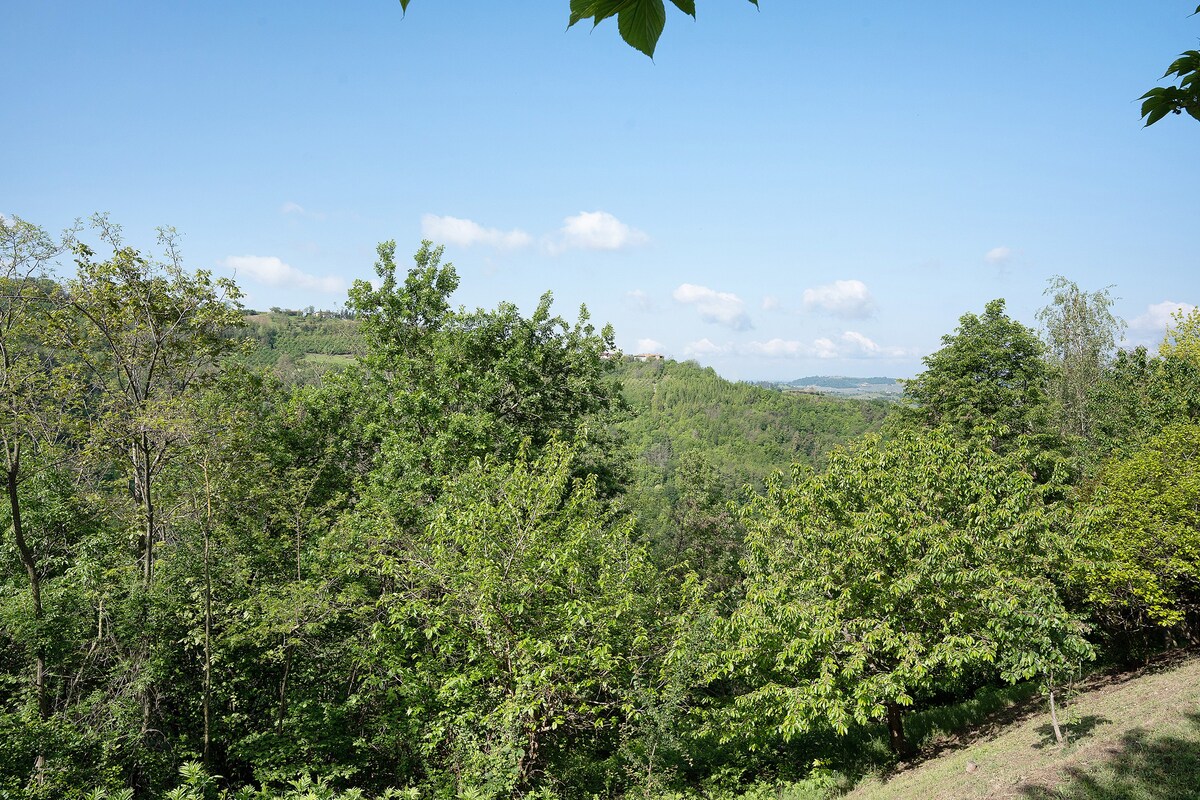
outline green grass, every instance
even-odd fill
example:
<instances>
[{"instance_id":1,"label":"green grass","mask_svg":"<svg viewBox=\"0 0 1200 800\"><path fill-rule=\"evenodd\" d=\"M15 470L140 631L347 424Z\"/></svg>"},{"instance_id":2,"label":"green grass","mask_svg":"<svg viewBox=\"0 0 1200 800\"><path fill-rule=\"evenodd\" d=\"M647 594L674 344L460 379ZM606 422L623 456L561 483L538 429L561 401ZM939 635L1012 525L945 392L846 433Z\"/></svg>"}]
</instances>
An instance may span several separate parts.
<instances>
[{"instance_id":1,"label":"green grass","mask_svg":"<svg viewBox=\"0 0 1200 800\"><path fill-rule=\"evenodd\" d=\"M1095 676L1086 680L1065 711L1066 746L1055 744L1043 698L1035 695L961 734L942 733L926 739L924 757L913 764L862 780L847 796L859 800L959 798L1008 798L1042 800L1182 800L1200 797L1200 657L1176 654L1135 673Z\"/></svg>"},{"instance_id":2,"label":"green grass","mask_svg":"<svg viewBox=\"0 0 1200 800\"><path fill-rule=\"evenodd\" d=\"M1113 747L1111 757L1097 764L1081 767L1068 767L1065 771L1065 779L1053 787L1033 786L1023 792L1024 796L1038 800L1058 799L1069 800L1160 800L1200 797L1200 713L1189 713L1184 721L1150 730L1140 727L1127 731Z\"/></svg>"}]
</instances>

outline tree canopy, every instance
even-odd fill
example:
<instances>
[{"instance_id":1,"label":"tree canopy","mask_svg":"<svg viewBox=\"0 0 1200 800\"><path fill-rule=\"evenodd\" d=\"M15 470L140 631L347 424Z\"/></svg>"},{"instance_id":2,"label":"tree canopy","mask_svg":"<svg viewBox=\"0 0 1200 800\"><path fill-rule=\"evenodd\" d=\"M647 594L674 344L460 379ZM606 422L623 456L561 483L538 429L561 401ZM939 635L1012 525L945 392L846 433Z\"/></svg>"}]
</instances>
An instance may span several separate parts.
<instances>
[{"instance_id":1,"label":"tree canopy","mask_svg":"<svg viewBox=\"0 0 1200 800\"><path fill-rule=\"evenodd\" d=\"M914 379L904 381L906 398L912 402L907 413L928 427L948 426L966 437L973 437L987 429L1004 441L1035 433L1044 427L1048 368L1044 358L1045 347L1033 331L1007 315L1003 298L988 302L982 315L968 314L961 317L956 332L942 337L943 348L923 359L926 369Z\"/></svg>"},{"instance_id":2,"label":"tree canopy","mask_svg":"<svg viewBox=\"0 0 1200 800\"><path fill-rule=\"evenodd\" d=\"M237 286L186 268L168 230L165 259L119 242L117 228L98 216L105 257L70 236L61 241L11 217L0 221L0 421L7 495L0 513L0 796L78 800L373 798L748 798L790 794L786 783L830 789L831 770L887 769L909 749L905 719L1012 681L1037 680L1053 703L1064 678L1101 647L1109 660L1196 631L1200 615L1200 427L1200 314L1178 314L1157 357L1143 349L1113 353L1109 298L1057 278L1044 322L1050 352L996 300L962 320L908 387L906 420L891 415L885 402L822 398L727 382L695 364L622 360L608 328L553 316L548 293L527 316L512 302L474 311L451 304L460 276L430 241L401 269L392 242L380 244L375 283L356 282L344 313L251 315L258 348L341 356L338 367L304 373L243 351ZM1068 408L1093 458L1082 481L1052 458L1054 402ZM57 254L75 253L72 276L52 275Z\"/></svg>"},{"instance_id":3,"label":"tree canopy","mask_svg":"<svg viewBox=\"0 0 1200 800\"><path fill-rule=\"evenodd\" d=\"M731 621L735 632L731 667L754 675L753 690L738 698L739 718L777 727L786 736L824 727L842 733L873 720L886 720L896 752L907 750L900 712L937 686L951 684L972 671L991 666L1013 680L1049 673L1090 654L1078 623L1067 610L1050 577L1064 562L1068 547L1047 488L976 441L964 443L949 429L903 434L888 443L871 436L832 457L827 471L816 476L799 472L789 481L777 480L742 510L747 529L746 600Z\"/></svg>"}]
</instances>

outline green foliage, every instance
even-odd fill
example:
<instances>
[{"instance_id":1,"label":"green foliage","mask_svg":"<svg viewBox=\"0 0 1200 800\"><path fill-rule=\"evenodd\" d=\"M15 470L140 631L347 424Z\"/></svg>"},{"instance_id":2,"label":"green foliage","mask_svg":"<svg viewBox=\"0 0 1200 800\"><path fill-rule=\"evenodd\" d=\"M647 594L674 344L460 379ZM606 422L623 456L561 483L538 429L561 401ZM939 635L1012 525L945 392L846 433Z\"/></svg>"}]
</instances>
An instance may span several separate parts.
<instances>
[{"instance_id":1,"label":"green foliage","mask_svg":"<svg viewBox=\"0 0 1200 800\"><path fill-rule=\"evenodd\" d=\"M1093 399L1114 357L1125 323L1111 311L1114 300L1109 287L1089 293L1082 291L1077 284L1061 276L1054 276L1043 294L1052 296L1051 304L1041 309L1037 316L1043 327L1051 365L1050 390L1063 432L1091 444L1094 437Z\"/></svg>"},{"instance_id":2,"label":"green foliage","mask_svg":"<svg viewBox=\"0 0 1200 800\"><path fill-rule=\"evenodd\" d=\"M1193 308L1185 313L1181 308L1172 313L1173 325L1169 327L1159 348L1159 356L1165 359L1177 359L1187 361L1200 366L1200 308Z\"/></svg>"},{"instance_id":3,"label":"green foliage","mask_svg":"<svg viewBox=\"0 0 1200 800\"><path fill-rule=\"evenodd\" d=\"M822 397L800 393L787 393L722 379L710 368L701 368L692 362L624 362L619 365L617 375L633 415L620 425L639 457L650 467L668 475L686 452L701 451L737 485L748 482L760 487L767 476L796 462L818 466L833 448L877 427L895 406L881 400L861 401Z\"/></svg>"},{"instance_id":4,"label":"green foliage","mask_svg":"<svg viewBox=\"0 0 1200 800\"><path fill-rule=\"evenodd\" d=\"M1081 523L1098 555L1092 562L1089 585L1093 601L1107 608L1167 626L1179 624L1200 608L1200 428L1195 423L1178 423L1165 428L1137 452L1106 467Z\"/></svg>"},{"instance_id":5,"label":"green foliage","mask_svg":"<svg viewBox=\"0 0 1200 800\"><path fill-rule=\"evenodd\" d=\"M383 618L372 631L390 675L388 690L404 710L407 725L417 726L428 775L457 776L456 793L476 791L488 796L523 792L556 776L555 760L570 748L589 748L611 735L627 707L629 688L644 679L644 655L650 646L654 576L631 536L631 520L612 517L597 497L595 481L573 479L573 453L564 445L552 445L537 459L478 463L450 481L419 536L408 536L367 507L355 523L388 540L404 539L403 548L378 556L391 587L379 600Z\"/></svg>"},{"instance_id":6,"label":"green foliage","mask_svg":"<svg viewBox=\"0 0 1200 800\"><path fill-rule=\"evenodd\" d=\"M1147 127L1159 121L1169 114L1179 114L1186 112L1195 119L1200 120L1200 51L1190 50L1181 54L1167 69L1162 78L1175 78L1177 85L1153 88L1141 97L1142 102L1141 113ZM1200 5L1192 14L1200 14Z\"/></svg>"},{"instance_id":7,"label":"green foliage","mask_svg":"<svg viewBox=\"0 0 1200 800\"><path fill-rule=\"evenodd\" d=\"M917 378L905 381L905 395L911 402L907 415L928 428L947 426L963 438L974 438L986 430L995 437L995 446L1005 450L1018 438L1037 433L1045 429L1047 366L1043 358L1044 347L1034 332L1006 315L1004 299L996 299L986 305L983 315L967 314L961 317L956 332L942 337L943 348L923 359L926 369Z\"/></svg>"},{"instance_id":8,"label":"green foliage","mask_svg":"<svg viewBox=\"0 0 1200 800\"><path fill-rule=\"evenodd\" d=\"M1088 414L1093 423L1094 450L1099 457L1127 457L1168 425L1200 419L1200 314L1194 311L1185 314L1181 311L1174 314L1175 324L1169 328L1156 357L1151 357L1144 347L1119 352L1089 400Z\"/></svg>"},{"instance_id":9,"label":"green foliage","mask_svg":"<svg viewBox=\"0 0 1200 800\"><path fill-rule=\"evenodd\" d=\"M107 218L97 217L106 259L77 244L78 275L60 286L41 275L62 242L6 221L0 276L0 431L7 451L8 502L0 507L0 796L181 798L826 797L847 786L842 777L890 761L877 722L887 717L892 745L903 732L901 711L920 707L916 738L957 724L938 704L988 683L1037 678L1052 690L1091 651L1059 587L1090 596L1103 620L1142 618L1173 624L1195 612L1200 321L1180 315L1160 356L1119 352L1110 362L1104 332L1107 294L1084 295L1061 278L1044 321L1053 346L1049 370L1033 334L1004 315L1001 300L969 316L909 388L915 425L838 447L877 428L895 406L779 392L722 380L693 364L618 362L610 329L596 330L583 308L575 323L553 315L547 294L529 317L508 302L491 310L451 307L458 281L439 248L424 242L410 270L398 270L391 243L380 246L375 285L358 282L344 314L274 312L247 316L255 351L242 352L235 287L183 268L170 234L164 262L123 245ZM1083 548L1063 531L1068 492L1051 445L1046 388L1082 364L1076 393L1053 397L1088 424L1096 464L1108 460L1081 524ZM328 357L346 361L318 378L309 360ZM770 473L798 463L791 483Z\"/></svg>"},{"instance_id":10,"label":"green foliage","mask_svg":"<svg viewBox=\"0 0 1200 800\"><path fill-rule=\"evenodd\" d=\"M825 474L795 473L791 482L772 481L765 497L753 499L742 511L749 532L744 604L736 612L726 670L749 681L750 689L737 699L731 736L744 729L768 726L787 738L818 728L842 732L881 718L982 666L995 665L1007 680L1021 679L1090 653L1075 620L1067 613L1050 576L1060 569L1067 552L1047 488L979 444L959 444L950 430L942 429L917 435L905 433L887 444L873 437L852 449L835 453Z\"/></svg>"},{"instance_id":11,"label":"green foliage","mask_svg":"<svg viewBox=\"0 0 1200 800\"><path fill-rule=\"evenodd\" d=\"M768 475L797 463L819 467L833 448L879 426L896 405L879 400L847 400L780 391L728 381L692 362L620 362L616 372L631 413L617 425L633 460L634 479L628 490L629 505L637 509L640 529L660 566L673 567L685 563L717 587L728 588L737 582L736 560L741 556L740 526L724 507L745 483L761 490Z\"/></svg>"},{"instance_id":12,"label":"green foliage","mask_svg":"<svg viewBox=\"0 0 1200 800\"><path fill-rule=\"evenodd\" d=\"M246 315L247 332L253 346L240 356L240 361L251 368L269 368L287 383L316 383L331 368L348 366L365 353L365 343L359 331L358 321L343 315L326 312L300 314L280 312Z\"/></svg>"},{"instance_id":13,"label":"green foliage","mask_svg":"<svg viewBox=\"0 0 1200 800\"><path fill-rule=\"evenodd\" d=\"M513 458L525 440L538 449L554 439L592 443L578 466L608 479L613 466L606 457L606 415L618 405L617 388L601 355L613 348L611 327L596 331L583 307L574 326L550 314L551 295L543 295L533 316L524 319L514 304L504 302L494 311L451 310L449 296L459 284L453 265L441 265L442 249L424 241L405 280L398 279L392 241L379 246L378 288L358 280L350 291L350 307L357 313L368 348L360 370L338 376L358 396L359 424L368 439L379 442L380 463L372 479L387 485L389 501L396 513L416 518L421 508L440 493L442 478L456 473L479 457Z\"/></svg>"},{"instance_id":14,"label":"green foliage","mask_svg":"<svg viewBox=\"0 0 1200 800\"><path fill-rule=\"evenodd\" d=\"M570 6L571 10L568 28L585 19L591 19L594 27L606 19L617 16L619 33L626 43L652 58L658 41L665 26L666 14L663 0L571 0ZM679 10L695 18L696 12L694 0L670 0ZM759 0L749 0L756 8Z\"/></svg>"}]
</instances>

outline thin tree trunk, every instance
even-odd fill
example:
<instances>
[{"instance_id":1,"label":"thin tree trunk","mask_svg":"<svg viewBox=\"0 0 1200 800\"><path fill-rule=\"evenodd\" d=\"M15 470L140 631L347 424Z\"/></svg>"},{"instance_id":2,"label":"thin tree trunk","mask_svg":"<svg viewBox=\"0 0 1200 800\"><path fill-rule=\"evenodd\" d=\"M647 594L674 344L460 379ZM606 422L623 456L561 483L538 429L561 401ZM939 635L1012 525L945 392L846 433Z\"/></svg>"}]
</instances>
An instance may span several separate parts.
<instances>
[{"instance_id":1,"label":"thin tree trunk","mask_svg":"<svg viewBox=\"0 0 1200 800\"><path fill-rule=\"evenodd\" d=\"M203 743L202 760L206 766L210 764L210 722L212 687L211 678L212 586L210 560L211 527L212 515L211 488L206 465L205 469L206 517L204 528L203 557L205 588L204 629L204 675L203 698Z\"/></svg>"},{"instance_id":2,"label":"thin tree trunk","mask_svg":"<svg viewBox=\"0 0 1200 800\"><path fill-rule=\"evenodd\" d=\"M1048 678L1049 705L1052 725L1057 744L1061 746L1064 742L1064 738L1058 720L1055 699L1055 687L1052 673Z\"/></svg>"},{"instance_id":3,"label":"thin tree trunk","mask_svg":"<svg viewBox=\"0 0 1200 800\"><path fill-rule=\"evenodd\" d=\"M278 710L277 723L277 730L282 733L283 725L287 711L287 684L292 658L292 645L286 645L284 671L281 679L280 690L280 702Z\"/></svg>"},{"instance_id":4,"label":"thin tree trunk","mask_svg":"<svg viewBox=\"0 0 1200 800\"><path fill-rule=\"evenodd\" d=\"M152 469L149 443L143 432L137 455L141 462L136 465L137 474L136 480L140 485L145 518L145 528L143 534L143 586L148 589L151 585L153 577L155 512L151 488L151 473Z\"/></svg>"},{"instance_id":5,"label":"thin tree trunk","mask_svg":"<svg viewBox=\"0 0 1200 800\"><path fill-rule=\"evenodd\" d=\"M10 507L12 525L16 546L29 580L36 635L33 676L39 719L43 722L48 721L50 716L49 700L46 688L46 664L42 626L44 615L41 596L40 578L35 557L24 536L17 479L20 467L20 446L16 445L9 455L6 472L6 486ZM37 753L35 760L35 780L38 785L43 785L45 777L45 753Z\"/></svg>"}]
</instances>

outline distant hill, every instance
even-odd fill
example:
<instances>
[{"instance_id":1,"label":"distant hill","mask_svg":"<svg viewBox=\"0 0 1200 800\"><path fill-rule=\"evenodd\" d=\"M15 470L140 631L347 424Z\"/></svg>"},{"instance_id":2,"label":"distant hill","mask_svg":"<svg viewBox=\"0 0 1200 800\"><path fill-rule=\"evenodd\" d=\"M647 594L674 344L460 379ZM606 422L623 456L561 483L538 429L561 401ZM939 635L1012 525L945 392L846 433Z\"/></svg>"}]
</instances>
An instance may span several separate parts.
<instances>
[{"instance_id":1,"label":"distant hill","mask_svg":"<svg viewBox=\"0 0 1200 800\"><path fill-rule=\"evenodd\" d=\"M795 386L809 386L835 388L852 388L881 385L888 386L898 386L898 379L885 377L868 377L824 376L808 376L791 381L786 385Z\"/></svg>"},{"instance_id":2,"label":"distant hill","mask_svg":"<svg viewBox=\"0 0 1200 800\"><path fill-rule=\"evenodd\" d=\"M787 469L793 462L819 466L830 449L877 428L892 408L886 401L813 397L762 386L724 380L714 370L689 362L665 361L646 363L627 360L620 364L616 374L636 418L623 426L643 452L656 450L656 444L674 456L691 449L702 449L711 459L736 472L739 479L757 482L776 469Z\"/></svg>"},{"instance_id":3,"label":"distant hill","mask_svg":"<svg viewBox=\"0 0 1200 800\"><path fill-rule=\"evenodd\" d=\"M809 376L786 382L773 382L761 384L784 391L823 394L848 397L867 398L898 398L903 392L903 386L899 379L887 377Z\"/></svg>"},{"instance_id":4,"label":"distant hill","mask_svg":"<svg viewBox=\"0 0 1200 800\"><path fill-rule=\"evenodd\" d=\"M679 468L683 462L700 458L710 466L714 480L725 485L728 498L743 484L761 487L765 478L774 471L788 471L793 463L820 468L832 449L879 428L896 406L892 400L861 397L835 397L725 380L710 368L671 360L644 362L627 359L616 365L616 375L632 414L618 425L635 457L635 487L631 490L644 527L654 536L663 536L670 529L672 514L681 491Z\"/></svg>"}]
</instances>

